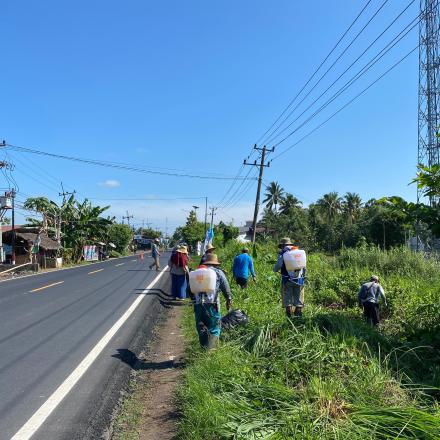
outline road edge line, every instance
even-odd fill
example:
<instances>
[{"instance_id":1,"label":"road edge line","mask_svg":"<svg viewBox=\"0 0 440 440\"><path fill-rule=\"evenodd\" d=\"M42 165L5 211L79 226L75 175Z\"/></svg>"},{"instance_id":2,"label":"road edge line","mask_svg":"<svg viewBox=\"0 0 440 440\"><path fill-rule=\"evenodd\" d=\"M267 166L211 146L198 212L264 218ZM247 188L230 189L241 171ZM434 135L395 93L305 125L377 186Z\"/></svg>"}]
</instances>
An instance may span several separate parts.
<instances>
[{"instance_id":1,"label":"road edge line","mask_svg":"<svg viewBox=\"0 0 440 440\"><path fill-rule=\"evenodd\" d=\"M125 312L107 332L63 382L17 432L10 440L27 440L31 438L77 383L104 349L113 337L134 312L145 297L148 291L158 282L165 272L167 268L166 265L147 287L146 287Z\"/></svg>"}]
</instances>

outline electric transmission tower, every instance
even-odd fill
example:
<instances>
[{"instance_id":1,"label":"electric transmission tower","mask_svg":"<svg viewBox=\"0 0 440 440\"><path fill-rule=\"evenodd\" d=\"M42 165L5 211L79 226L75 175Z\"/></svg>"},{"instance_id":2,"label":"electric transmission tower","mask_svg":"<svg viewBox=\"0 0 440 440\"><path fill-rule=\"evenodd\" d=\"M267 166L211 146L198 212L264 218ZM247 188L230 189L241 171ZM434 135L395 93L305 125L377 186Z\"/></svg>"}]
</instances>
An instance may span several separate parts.
<instances>
[{"instance_id":1,"label":"electric transmission tower","mask_svg":"<svg viewBox=\"0 0 440 440\"><path fill-rule=\"evenodd\" d=\"M420 16L421 18L419 26L419 91L418 114L418 163L427 166L431 166L440 163L439 149L440 147L440 139L438 135L440 123L440 69L439 48L440 4L439 0L420 0ZM422 195L419 190L417 196L418 202ZM436 202L437 200L430 199L430 203Z\"/></svg>"}]
</instances>

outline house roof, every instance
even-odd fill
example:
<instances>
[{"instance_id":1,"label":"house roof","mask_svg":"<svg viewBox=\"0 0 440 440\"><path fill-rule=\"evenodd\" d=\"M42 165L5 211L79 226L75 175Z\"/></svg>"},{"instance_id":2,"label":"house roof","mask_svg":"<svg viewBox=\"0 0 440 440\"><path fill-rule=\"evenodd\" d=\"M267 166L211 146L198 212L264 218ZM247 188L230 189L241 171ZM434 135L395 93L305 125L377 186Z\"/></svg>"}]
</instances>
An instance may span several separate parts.
<instances>
[{"instance_id":1,"label":"house roof","mask_svg":"<svg viewBox=\"0 0 440 440\"><path fill-rule=\"evenodd\" d=\"M58 250L63 247L55 240L49 237L44 233L40 233L40 240L41 238L40 248L44 250ZM17 240L23 240L27 242L36 242L38 235L37 231L22 228L22 229L15 230ZM8 231L3 234L5 242L10 241L12 237L12 231Z\"/></svg>"},{"instance_id":2,"label":"house roof","mask_svg":"<svg viewBox=\"0 0 440 440\"><path fill-rule=\"evenodd\" d=\"M1 225L1 232L7 232L12 230L12 225ZM15 225L14 229L17 230L22 228L22 225Z\"/></svg>"}]
</instances>

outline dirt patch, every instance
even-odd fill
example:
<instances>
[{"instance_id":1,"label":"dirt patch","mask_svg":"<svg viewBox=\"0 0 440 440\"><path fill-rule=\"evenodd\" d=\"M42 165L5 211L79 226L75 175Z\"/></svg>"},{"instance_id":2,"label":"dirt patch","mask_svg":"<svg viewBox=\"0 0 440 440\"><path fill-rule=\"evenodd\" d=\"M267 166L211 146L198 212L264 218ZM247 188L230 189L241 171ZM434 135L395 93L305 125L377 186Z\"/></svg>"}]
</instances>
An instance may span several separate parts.
<instances>
[{"instance_id":1,"label":"dirt patch","mask_svg":"<svg viewBox=\"0 0 440 440\"><path fill-rule=\"evenodd\" d=\"M181 326L183 310L187 303L169 301L166 306L167 310L157 329L154 340L145 354L141 354L138 359L133 352L120 353L124 360L132 366L134 373L129 394L125 399L115 421L112 439L117 440L139 440L170 440L176 438L178 427L179 412L176 401L176 390L179 383L184 365L184 338Z\"/></svg>"}]
</instances>

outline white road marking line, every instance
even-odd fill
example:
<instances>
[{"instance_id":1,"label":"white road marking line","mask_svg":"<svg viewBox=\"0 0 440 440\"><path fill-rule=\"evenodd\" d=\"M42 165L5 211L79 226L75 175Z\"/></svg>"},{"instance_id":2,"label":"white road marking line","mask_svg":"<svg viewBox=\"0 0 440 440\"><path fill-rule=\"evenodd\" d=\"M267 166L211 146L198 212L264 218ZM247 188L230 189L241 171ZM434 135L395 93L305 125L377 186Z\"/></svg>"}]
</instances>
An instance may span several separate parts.
<instances>
[{"instance_id":1,"label":"white road marking line","mask_svg":"<svg viewBox=\"0 0 440 440\"><path fill-rule=\"evenodd\" d=\"M121 266L125 264L126 263L118 263L120 264L116 264L115 267Z\"/></svg>"},{"instance_id":2,"label":"white road marking line","mask_svg":"<svg viewBox=\"0 0 440 440\"><path fill-rule=\"evenodd\" d=\"M126 311L93 348L75 369L32 416L10 440L29 440L72 389L85 373L117 332L133 313L145 297L147 292L157 283L165 271L165 267L158 275L134 301Z\"/></svg>"},{"instance_id":3,"label":"white road marking line","mask_svg":"<svg viewBox=\"0 0 440 440\"><path fill-rule=\"evenodd\" d=\"M92 271L87 274L94 274L102 271L105 269L97 269L99 270Z\"/></svg>"},{"instance_id":4,"label":"white road marking line","mask_svg":"<svg viewBox=\"0 0 440 440\"><path fill-rule=\"evenodd\" d=\"M135 262L139 260L136 259L132 259L131 262Z\"/></svg>"},{"instance_id":5,"label":"white road marking line","mask_svg":"<svg viewBox=\"0 0 440 440\"><path fill-rule=\"evenodd\" d=\"M64 281L60 281L58 282L57 282L40 287L32 290L29 292L36 292L50 287L64 283Z\"/></svg>"}]
</instances>

